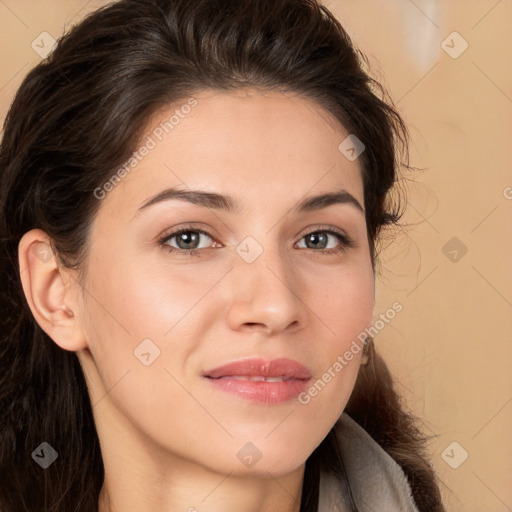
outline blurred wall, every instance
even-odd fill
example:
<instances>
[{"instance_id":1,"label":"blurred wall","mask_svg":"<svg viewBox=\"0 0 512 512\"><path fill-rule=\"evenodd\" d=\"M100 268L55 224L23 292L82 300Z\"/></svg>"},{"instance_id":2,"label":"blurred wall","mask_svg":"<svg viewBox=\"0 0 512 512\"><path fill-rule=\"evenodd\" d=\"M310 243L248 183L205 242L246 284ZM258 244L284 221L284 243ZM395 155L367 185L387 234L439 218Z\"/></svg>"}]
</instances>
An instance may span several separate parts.
<instances>
[{"instance_id":1,"label":"blurred wall","mask_svg":"<svg viewBox=\"0 0 512 512\"><path fill-rule=\"evenodd\" d=\"M442 480L447 509L454 512L504 512L512 510L512 270L512 1L382 0L334 0L326 1L361 50L368 54L375 76L383 80L408 125L412 136L411 165L422 169L409 173L405 188L409 196L405 221L410 226L381 253L381 274L378 284L378 311L385 311L396 299L404 305L402 312L376 337L376 344L388 360L407 405L424 420L426 434L438 436L429 443L433 464Z\"/></svg>"},{"instance_id":2,"label":"blurred wall","mask_svg":"<svg viewBox=\"0 0 512 512\"><path fill-rule=\"evenodd\" d=\"M407 175L404 185L408 198L405 230L383 247L377 289L376 319L398 300L404 309L380 331L375 343L388 361L407 406L424 421L425 432L433 437L428 445L434 467L438 473L449 512L504 512L512 510L512 293L512 166L512 0L325 0L370 62L372 74L387 88L408 125L412 139L410 164L420 169ZM18 86L27 72L44 56L55 39L84 15L107 2L80 0L0 0L0 118L2 122Z\"/></svg>"}]
</instances>

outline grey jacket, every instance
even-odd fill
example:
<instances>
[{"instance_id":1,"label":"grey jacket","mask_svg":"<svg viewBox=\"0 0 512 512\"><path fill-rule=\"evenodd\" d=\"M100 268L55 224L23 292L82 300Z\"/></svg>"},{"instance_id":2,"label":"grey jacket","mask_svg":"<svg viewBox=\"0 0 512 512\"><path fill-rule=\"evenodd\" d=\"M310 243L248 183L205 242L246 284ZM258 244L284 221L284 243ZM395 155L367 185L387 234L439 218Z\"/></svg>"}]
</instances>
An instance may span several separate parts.
<instances>
[{"instance_id":1,"label":"grey jacket","mask_svg":"<svg viewBox=\"0 0 512 512\"><path fill-rule=\"evenodd\" d=\"M400 467L371 437L368 433L344 412L341 417L342 426L339 430L338 440L347 471L354 499L360 512L419 512L412 497L410 488L403 471ZM344 512L348 510L338 484L333 476L322 472L320 476L320 488L318 512Z\"/></svg>"}]
</instances>

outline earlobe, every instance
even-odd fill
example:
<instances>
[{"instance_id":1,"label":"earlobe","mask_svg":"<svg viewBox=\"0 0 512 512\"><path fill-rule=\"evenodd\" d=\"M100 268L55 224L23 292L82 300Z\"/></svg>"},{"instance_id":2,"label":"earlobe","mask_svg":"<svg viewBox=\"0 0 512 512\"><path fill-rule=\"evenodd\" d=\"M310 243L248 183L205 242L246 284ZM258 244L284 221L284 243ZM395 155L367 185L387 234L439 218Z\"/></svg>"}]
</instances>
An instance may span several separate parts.
<instances>
[{"instance_id":1,"label":"earlobe","mask_svg":"<svg viewBox=\"0 0 512 512\"><path fill-rule=\"evenodd\" d=\"M50 245L50 240L47 234L39 229L33 229L22 236L18 248L18 254L22 287L29 306L36 321L39 325L55 343L65 350L78 351L87 348L86 339L80 327L78 315L78 304L73 299L72 290L80 285L74 281L70 284L71 277L64 269L60 267Z\"/></svg>"}]
</instances>

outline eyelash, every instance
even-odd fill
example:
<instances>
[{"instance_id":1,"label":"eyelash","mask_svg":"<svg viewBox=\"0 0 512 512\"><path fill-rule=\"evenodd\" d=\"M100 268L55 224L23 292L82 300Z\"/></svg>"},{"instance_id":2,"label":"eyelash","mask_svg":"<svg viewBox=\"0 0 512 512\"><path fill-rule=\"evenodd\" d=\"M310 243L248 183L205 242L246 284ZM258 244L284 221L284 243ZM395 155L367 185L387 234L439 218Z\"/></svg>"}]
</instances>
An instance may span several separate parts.
<instances>
[{"instance_id":1,"label":"eyelash","mask_svg":"<svg viewBox=\"0 0 512 512\"><path fill-rule=\"evenodd\" d=\"M168 234L159 240L159 245L170 253L179 253L182 255L200 256L203 249L181 249L170 246L167 242L173 238L185 232L192 232L205 235L214 241L214 238L207 232L192 226L181 226L179 229ZM307 236L318 233L326 233L334 236L338 239L340 243L338 247L334 249L325 249L321 250L309 249L315 252L323 254L336 254L341 253L354 246L353 240L347 235L332 229L333 228L321 228L308 232L301 237L301 240Z\"/></svg>"}]
</instances>

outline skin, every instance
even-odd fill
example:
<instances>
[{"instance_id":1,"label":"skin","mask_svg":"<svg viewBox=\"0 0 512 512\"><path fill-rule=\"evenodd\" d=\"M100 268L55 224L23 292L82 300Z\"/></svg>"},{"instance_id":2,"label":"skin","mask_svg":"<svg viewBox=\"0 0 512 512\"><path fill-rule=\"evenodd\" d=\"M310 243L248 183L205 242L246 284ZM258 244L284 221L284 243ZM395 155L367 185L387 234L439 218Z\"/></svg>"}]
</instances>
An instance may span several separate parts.
<instances>
[{"instance_id":1,"label":"skin","mask_svg":"<svg viewBox=\"0 0 512 512\"><path fill-rule=\"evenodd\" d=\"M234 93L204 92L194 96L199 104L104 198L92 225L84 278L60 265L55 257L41 258L50 240L40 229L26 233L18 246L23 287L36 321L60 347L77 353L87 381L106 472L105 482L100 496L100 511L147 512L196 511L223 512L229 510L299 512L305 461L324 438L342 412L352 392L359 367L360 353L305 406L296 400L274 405L256 403L213 389L202 373L225 363L252 357L288 357L308 366L316 382L372 321L375 288L364 213L349 203L331 205L314 212L296 213L292 208L305 197L345 189L364 207L360 161L349 161L337 148L348 133L314 102L294 95L250 90ZM227 194L242 204L239 213L210 209L176 199L160 202L137 212L141 205L163 190L173 186ZM199 238L199 256L168 252L167 246L186 247L178 236L162 245L158 241L185 223L209 233ZM339 252L323 253L305 235L330 227L350 235L354 246ZM160 349L160 355L147 367L134 356L134 349L148 337ZM254 262L248 264L236 251L237 246L250 235L264 250ZM261 451L261 459L250 468L242 464L236 453L249 441ZM140 143L176 109L175 105L154 115ZM329 234L327 250L336 249L343 242Z\"/></svg>"}]
</instances>

